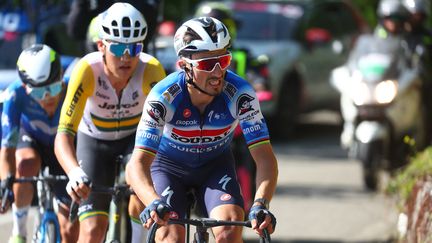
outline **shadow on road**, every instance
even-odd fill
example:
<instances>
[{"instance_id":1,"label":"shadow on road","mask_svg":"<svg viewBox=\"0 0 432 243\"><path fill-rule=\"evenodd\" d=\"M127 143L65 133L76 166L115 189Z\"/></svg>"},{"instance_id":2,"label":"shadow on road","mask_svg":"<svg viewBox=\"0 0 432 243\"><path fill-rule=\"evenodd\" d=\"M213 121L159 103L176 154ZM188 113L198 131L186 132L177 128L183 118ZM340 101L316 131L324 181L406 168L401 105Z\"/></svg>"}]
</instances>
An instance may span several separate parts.
<instances>
[{"instance_id":1,"label":"shadow on road","mask_svg":"<svg viewBox=\"0 0 432 243\"><path fill-rule=\"evenodd\" d=\"M357 186L341 185L342 186L332 185L325 185L321 186L317 185L291 185L279 185L276 190L276 195L288 195L292 198L301 197L299 198L310 197L316 198L339 199L348 198L352 199L356 197L360 198L364 198L365 194L375 195L376 194L367 190Z\"/></svg>"}]
</instances>

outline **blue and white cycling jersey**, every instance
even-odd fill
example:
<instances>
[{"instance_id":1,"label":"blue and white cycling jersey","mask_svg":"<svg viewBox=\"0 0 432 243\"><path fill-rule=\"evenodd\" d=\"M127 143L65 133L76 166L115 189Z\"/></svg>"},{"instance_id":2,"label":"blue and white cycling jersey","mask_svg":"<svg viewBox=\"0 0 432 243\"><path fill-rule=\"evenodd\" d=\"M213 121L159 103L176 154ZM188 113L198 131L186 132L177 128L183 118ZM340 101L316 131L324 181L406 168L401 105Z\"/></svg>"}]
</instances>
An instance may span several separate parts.
<instances>
[{"instance_id":1,"label":"blue and white cycling jersey","mask_svg":"<svg viewBox=\"0 0 432 243\"><path fill-rule=\"evenodd\" d=\"M155 85L148 96L144 106L143 114L137 129L135 148L153 154L157 153L166 159L195 168L203 165L227 150L233 137L235 128L239 122L249 148L264 143L269 143L269 135L266 123L260 110L259 102L252 87L248 82L232 72L228 70L225 77L225 86L221 95L216 96L206 108L204 113L200 114L198 109L192 105L185 78L185 73L181 71L173 73Z\"/></svg>"},{"instance_id":2,"label":"blue and white cycling jersey","mask_svg":"<svg viewBox=\"0 0 432 243\"><path fill-rule=\"evenodd\" d=\"M20 127L26 130L33 138L37 138L38 141L45 146L54 146L54 140L57 130L60 112L63 103L63 99L61 99L53 116L51 119L39 103L26 94L25 86L23 84L21 80L17 80L10 84L3 94L3 110L1 115L2 137L1 146L15 148L18 143L19 133Z\"/></svg>"}]
</instances>

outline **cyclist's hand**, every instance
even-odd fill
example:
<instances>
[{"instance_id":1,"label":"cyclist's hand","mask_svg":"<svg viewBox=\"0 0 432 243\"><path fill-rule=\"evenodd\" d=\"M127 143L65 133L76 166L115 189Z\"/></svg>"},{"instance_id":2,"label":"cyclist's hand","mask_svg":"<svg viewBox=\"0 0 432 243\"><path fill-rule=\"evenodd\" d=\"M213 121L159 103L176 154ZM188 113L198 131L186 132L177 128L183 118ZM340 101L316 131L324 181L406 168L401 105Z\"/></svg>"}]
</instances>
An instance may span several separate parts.
<instances>
[{"instance_id":1,"label":"cyclist's hand","mask_svg":"<svg viewBox=\"0 0 432 243\"><path fill-rule=\"evenodd\" d=\"M66 189L68 193L71 197L74 202L81 203L82 198L83 199L87 199L90 193L90 188L91 182L89 178L83 170L79 167L74 167L68 174L69 181L67 184Z\"/></svg>"},{"instance_id":2,"label":"cyclist's hand","mask_svg":"<svg viewBox=\"0 0 432 243\"><path fill-rule=\"evenodd\" d=\"M7 212L7 211L14 200L14 197L12 187L14 180L14 176L10 175L8 175L8 177L0 182L0 214Z\"/></svg>"},{"instance_id":3,"label":"cyclist's hand","mask_svg":"<svg viewBox=\"0 0 432 243\"><path fill-rule=\"evenodd\" d=\"M265 207L260 205L256 205L256 206L251 207L248 218L251 221L252 225L252 229L261 236L263 236L263 230L267 228L267 229L270 234L274 232L276 225L276 219L274 215Z\"/></svg>"},{"instance_id":4,"label":"cyclist's hand","mask_svg":"<svg viewBox=\"0 0 432 243\"><path fill-rule=\"evenodd\" d=\"M172 207L168 204L160 199L156 199L149 205L148 205L140 215L140 219L142 223L146 228L150 228L154 221L155 222L160 225L166 225L168 221L169 217L169 213L172 211Z\"/></svg>"}]
</instances>

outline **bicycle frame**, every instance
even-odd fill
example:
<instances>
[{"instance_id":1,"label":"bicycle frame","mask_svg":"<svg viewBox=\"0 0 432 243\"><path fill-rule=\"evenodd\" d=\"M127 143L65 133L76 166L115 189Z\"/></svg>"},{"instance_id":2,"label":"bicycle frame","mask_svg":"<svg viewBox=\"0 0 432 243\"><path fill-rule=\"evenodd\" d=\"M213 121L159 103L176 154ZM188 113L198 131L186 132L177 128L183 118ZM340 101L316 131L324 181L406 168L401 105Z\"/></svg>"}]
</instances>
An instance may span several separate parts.
<instances>
[{"instance_id":1,"label":"bicycle frame","mask_svg":"<svg viewBox=\"0 0 432 243\"><path fill-rule=\"evenodd\" d=\"M27 177L19 178L15 179L14 183L30 183L37 182L37 192L39 212L38 213L38 223L35 228L36 229L31 242L44 243L48 240L44 238L49 229L49 224L54 224L55 243L61 243L60 225L56 214L54 210L54 193L53 195L51 184L58 181L67 180L67 176L61 175L54 176L49 174L47 166L44 172L40 171L39 175L34 177Z\"/></svg>"}]
</instances>

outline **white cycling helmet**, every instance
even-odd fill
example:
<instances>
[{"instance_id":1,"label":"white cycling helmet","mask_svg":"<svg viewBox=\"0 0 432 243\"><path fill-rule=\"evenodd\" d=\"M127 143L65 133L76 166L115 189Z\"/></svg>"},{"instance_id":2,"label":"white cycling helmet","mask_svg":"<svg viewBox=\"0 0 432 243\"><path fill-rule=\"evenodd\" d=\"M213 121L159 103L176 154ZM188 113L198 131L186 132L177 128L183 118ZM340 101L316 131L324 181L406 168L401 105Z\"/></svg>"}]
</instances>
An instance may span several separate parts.
<instances>
[{"instance_id":1,"label":"white cycling helmet","mask_svg":"<svg viewBox=\"0 0 432 243\"><path fill-rule=\"evenodd\" d=\"M147 24L142 14L134 7L128 3L122 3L118 2L113 4L112 6L99 15L100 21L99 39L105 39L115 41L115 42L126 43L142 42L145 38L147 34L148 28Z\"/></svg>"},{"instance_id":2,"label":"white cycling helmet","mask_svg":"<svg viewBox=\"0 0 432 243\"><path fill-rule=\"evenodd\" d=\"M430 9L429 1L423 0L403 0L402 2L409 12L413 14L418 13L422 13L428 15L429 15Z\"/></svg>"},{"instance_id":3,"label":"white cycling helmet","mask_svg":"<svg viewBox=\"0 0 432 243\"><path fill-rule=\"evenodd\" d=\"M409 13L405 6L398 0L381 0L379 3L377 11L377 15L381 18L392 17L397 17L401 19L407 19L409 15Z\"/></svg>"},{"instance_id":4,"label":"white cycling helmet","mask_svg":"<svg viewBox=\"0 0 432 243\"><path fill-rule=\"evenodd\" d=\"M25 49L21 53L17 62L17 66L18 72L22 82L33 87L40 87L45 86L60 80L61 76L61 69L60 58L58 54L52 49L48 46L43 44L35 44Z\"/></svg>"},{"instance_id":5,"label":"white cycling helmet","mask_svg":"<svg viewBox=\"0 0 432 243\"><path fill-rule=\"evenodd\" d=\"M228 48L230 45L230 36L227 27L220 21L214 18L210 17L198 17L190 20L184 23L176 32L174 38L174 47L176 52L178 56L183 56L198 52L211 51L219 50Z\"/></svg>"}]
</instances>

